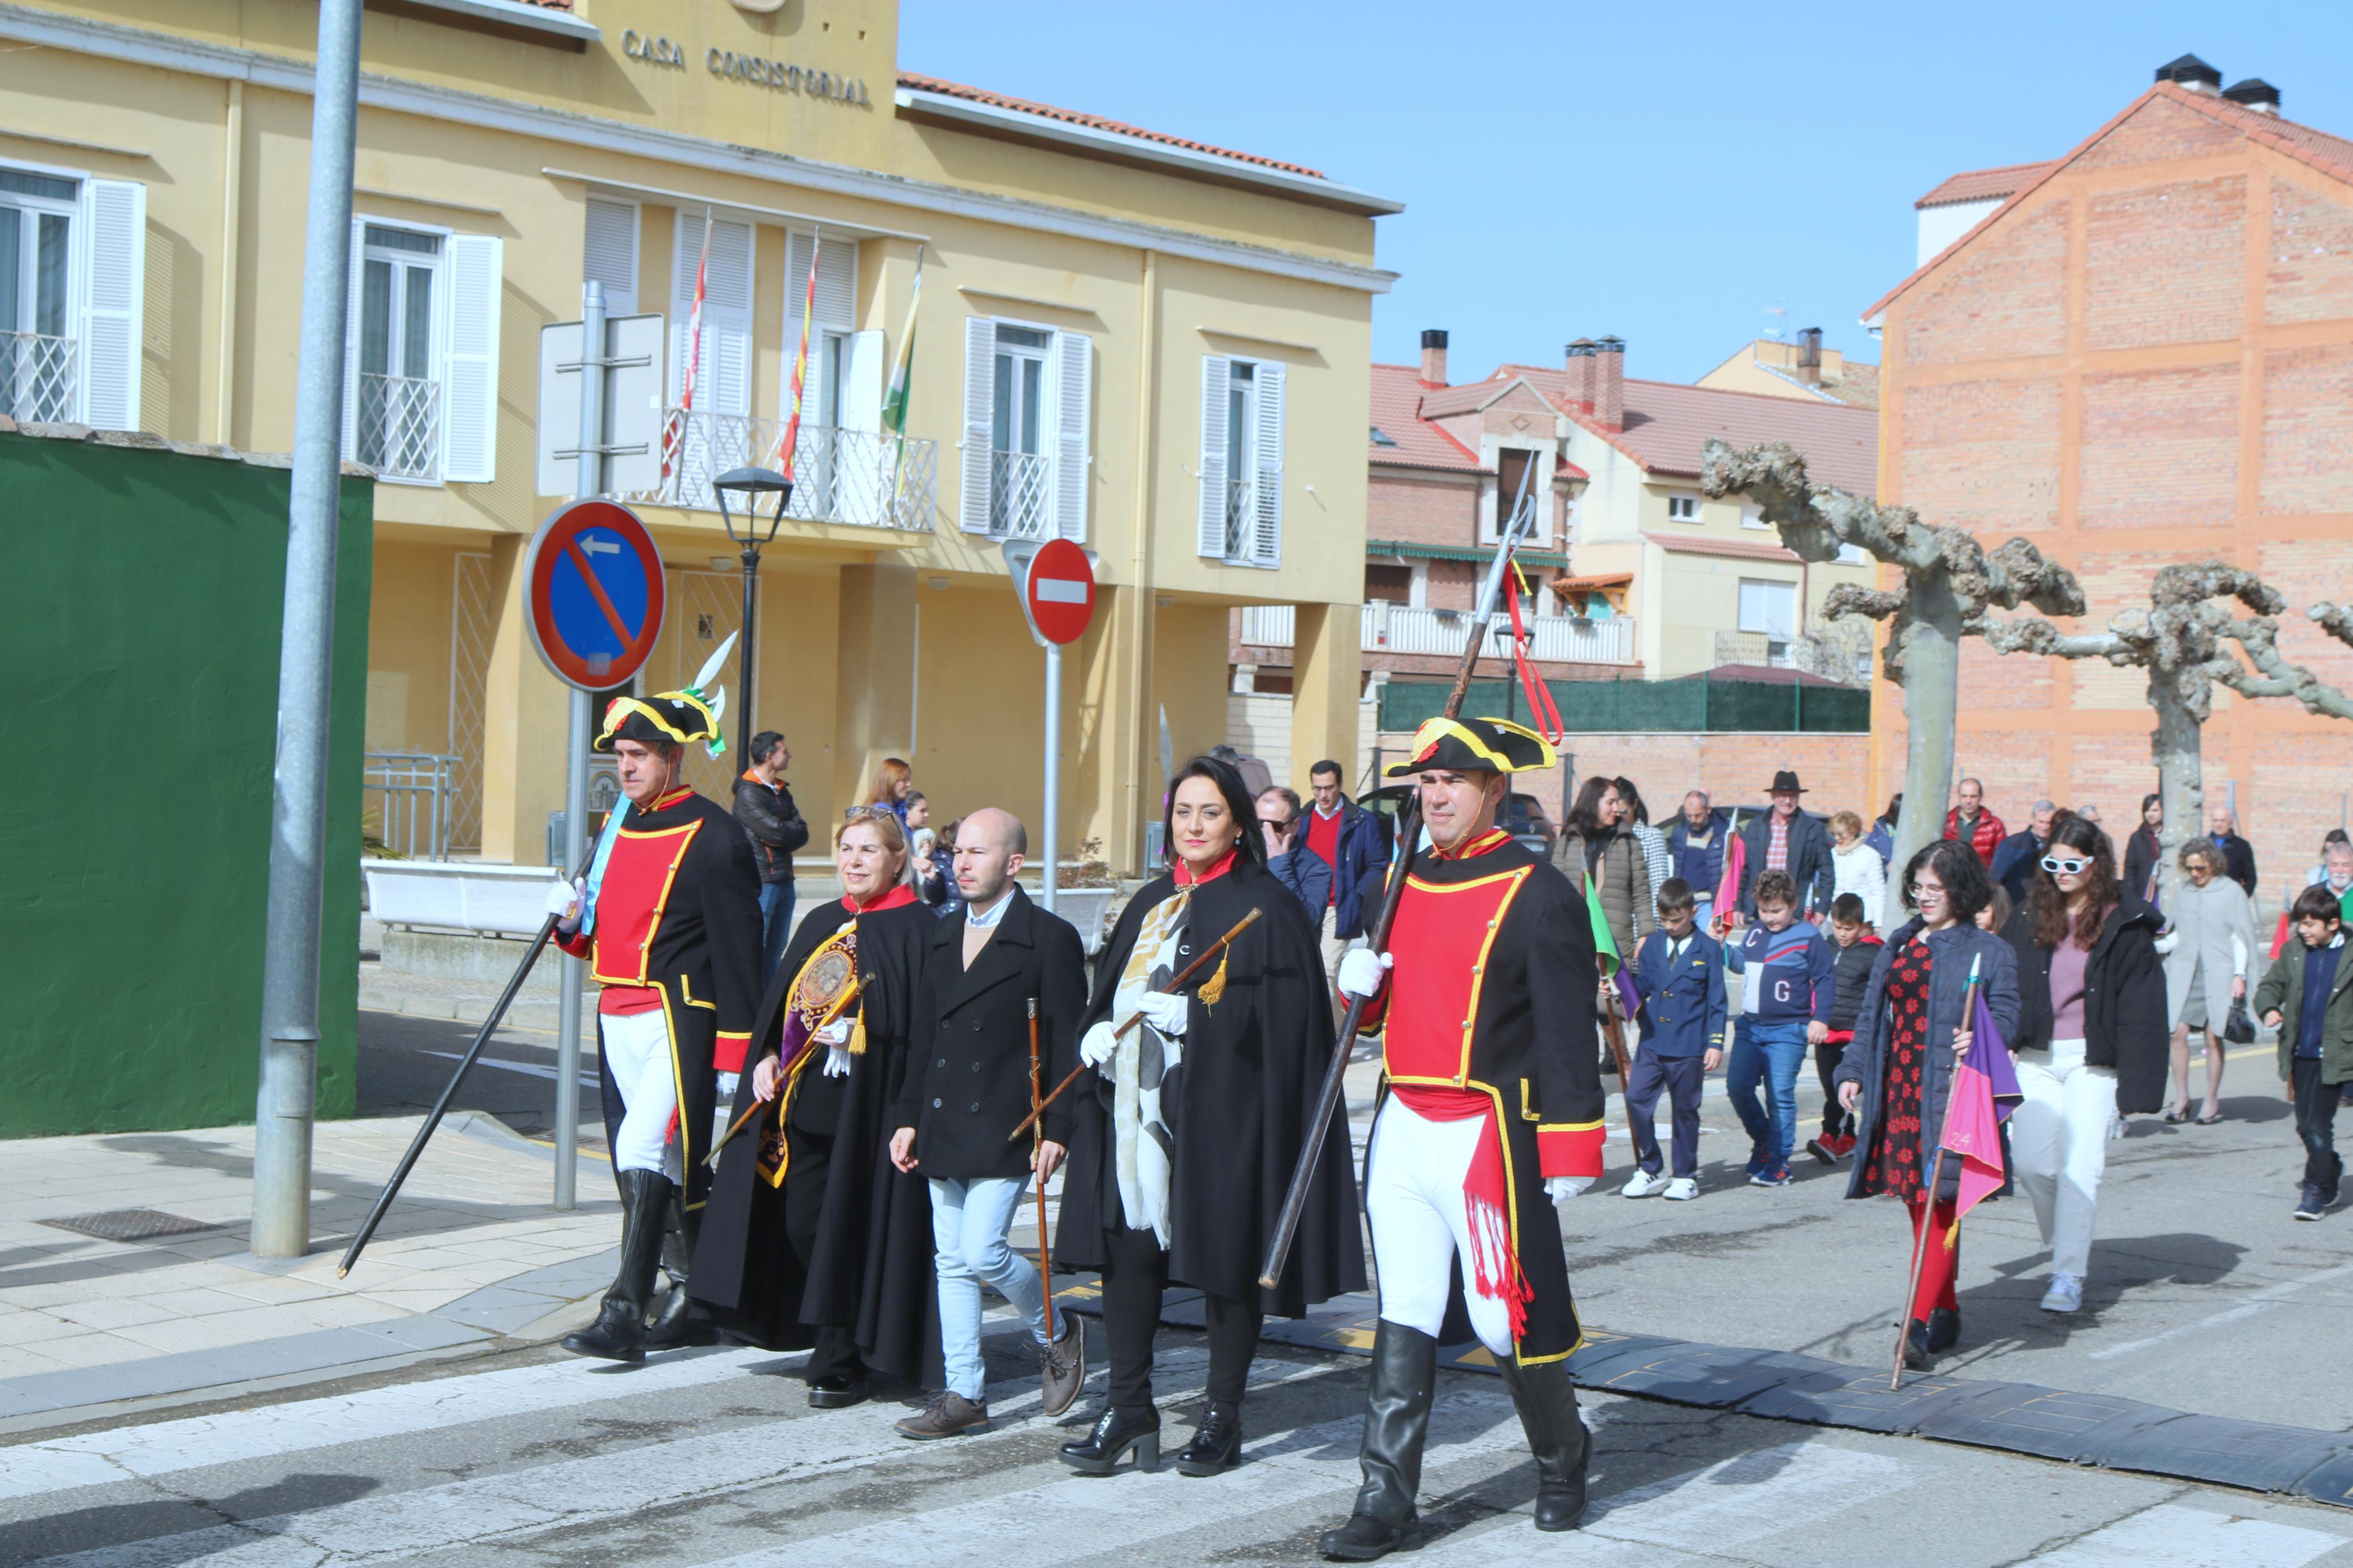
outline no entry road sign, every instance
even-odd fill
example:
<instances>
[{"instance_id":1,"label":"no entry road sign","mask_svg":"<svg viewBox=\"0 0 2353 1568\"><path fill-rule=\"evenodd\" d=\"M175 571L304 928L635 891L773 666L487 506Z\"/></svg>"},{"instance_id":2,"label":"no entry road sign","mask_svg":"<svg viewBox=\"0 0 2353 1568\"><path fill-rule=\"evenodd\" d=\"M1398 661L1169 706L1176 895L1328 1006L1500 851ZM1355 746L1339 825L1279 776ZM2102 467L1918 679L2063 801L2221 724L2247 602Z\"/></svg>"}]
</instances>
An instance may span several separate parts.
<instances>
[{"instance_id":1,"label":"no entry road sign","mask_svg":"<svg viewBox=\"0 0 2353 1568\"><path fill-rule=\"evenodd\" d=\"M1084 551L1068 540L1053 540L1040 546L1029 564L1022 588L1025 612L1034 630L1045 642L1068 646L1083 636L1091 622L1096 585Z\"/></svg>"},{"instance_id":2,"label":"no entry road sign","mask_svg":"<svg viewBox=\"0 0 2353 1568\"><path fill-rule=\"evenodd\" d=\"M608 691L629 682L649 658L660 630L665 605L664 581L659 552L640 521L628 509L614 502L592 500L565 505L543 521L532 541L525 561L529 620L534 645L546 666L564 681L585 691Z\"/></svg>"}]
</instances>

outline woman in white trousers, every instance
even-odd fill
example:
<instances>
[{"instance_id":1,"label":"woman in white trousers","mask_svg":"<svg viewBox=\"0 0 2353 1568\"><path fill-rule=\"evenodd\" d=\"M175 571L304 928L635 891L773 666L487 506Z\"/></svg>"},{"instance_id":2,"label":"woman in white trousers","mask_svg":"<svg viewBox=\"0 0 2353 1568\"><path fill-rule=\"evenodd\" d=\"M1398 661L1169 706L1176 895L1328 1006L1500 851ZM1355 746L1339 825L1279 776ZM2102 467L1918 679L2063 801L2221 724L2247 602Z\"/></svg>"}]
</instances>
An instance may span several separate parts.
<instances>
[{"instance_id":1,"label":"woman in white trousers","mask_svg":"<svg viewBox=\"0 0 2353 1568\"><path fill-rule=\"evenodd\" d=\"M2160 918L2117 883L2113 846L2098 826L2062 811L2033 875L2027 900L2001 932L2018 953L2021 1021L2012 1044L2023 1100L2010 1123L2016 1177L2029 1197L2052 1264L2042 1309L2062 1314L2081 1310L2110 1130L2118 1113L2155 1110L2162 1098L2167 1070L2167 990L2155 946Z\"/></svg>"}]
</instances>

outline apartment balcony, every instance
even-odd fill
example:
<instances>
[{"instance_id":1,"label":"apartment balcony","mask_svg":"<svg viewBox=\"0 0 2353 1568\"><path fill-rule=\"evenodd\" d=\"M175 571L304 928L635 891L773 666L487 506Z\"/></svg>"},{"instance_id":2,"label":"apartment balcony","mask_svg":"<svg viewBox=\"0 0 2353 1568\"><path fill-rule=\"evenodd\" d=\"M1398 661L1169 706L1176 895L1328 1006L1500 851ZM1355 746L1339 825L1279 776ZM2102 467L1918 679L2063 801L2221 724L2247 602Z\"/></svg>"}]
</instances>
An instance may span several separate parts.
<instances>
[{"instance_id":1,"label":"apartment balcony","mask_svg":"<svg viewBox=\"0 0 2353 1568\"><path fill-rule=\"evenodd\" d=\"M0 331L0 411L20 423L70 423L76 418L78 348L75 340L27 331Z\"/></svg>"},{"instance_id":2,"label":"apartment balcony","mask_svg":"<svg viewBox=\"0 0 2353 1568\"><path fill-rule=\"evenodd\" d=\"M876 431L859 431L804 424L796 434L793 491L785 515L790 520L916 532L931 532L936 510L937 443ZM661 487L621 498L633 502L715 512L720 510L713 479L744 465L783 468L780 447L785 420L719 415L672 408L666 411L662 438L670 454Z\"/></svg>"},{"instance_id":3,"label":"apartment balcony","mask_svg":"<svg viewBox=\"0 0 2353 1568\"><path fill-rule=\"evenodd\" d=\"M1477 619L1472 612L1401 605L1377 601L1363 606L1360 646L1366 652L1460 658ZM1527 621L1533 635L1530 656L1535 662L1632 664L1637 656L1634 622L1629 616L1600 619L1535 615ZM1290 647L1294 639L1294 609L1290 605L1246 606L1241 611L1240 641L1246 646ZM1509 616L1498 613L1491 620L1487 651L1496 658L1508 657L1511 636Z\"/></svg>"}]
</instances>

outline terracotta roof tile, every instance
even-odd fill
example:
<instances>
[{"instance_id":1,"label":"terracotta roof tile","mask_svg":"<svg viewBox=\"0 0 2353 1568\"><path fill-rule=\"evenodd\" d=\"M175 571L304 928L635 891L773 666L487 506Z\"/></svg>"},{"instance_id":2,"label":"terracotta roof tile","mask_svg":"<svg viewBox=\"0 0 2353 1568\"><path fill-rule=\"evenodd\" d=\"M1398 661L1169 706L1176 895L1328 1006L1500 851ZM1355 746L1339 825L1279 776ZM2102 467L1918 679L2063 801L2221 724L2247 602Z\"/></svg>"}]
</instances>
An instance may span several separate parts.
<instances>
[{"instance_id":1,"label":"terracotta roof tile","mask_svg":"<svg viewBox=\"0 0 2353 1568\"><path fill-rule=\"evenodd\" d=\"M899 86L918 91L925 91L1208 154L1318 180L1329 178L1324 173L1311 168L1155 132L1098 116L1004 95L946 80L902 71L896 78Z\"/></svg>"},{"instance_id":2,"label":"terracotta roof tile","mask_svg":"<svg viewBox=\"0 0 2353 1568\"><path fill-rule=\"evenodd\" d=\"M1394 443L1386 446L1375 441L1369 445L1369 459L1377 464L1470 472L1481 471L1476 454L1435 425L1421 417L1420 410L1425 393L1417 367L1376 363L1371 366L1371 425Z\"/></svg>"},{"instance_id":3,"label":"terracotta roof tile","mask_svg":"<svg viewBox=\"0 0 2353 1568\"><path fill-rule=\"evenodd\" d=\"M2036 180L2052 165L2046 161L1966 172L1952 175L1915 202L1915 208L2007 197Z\"/></svg>"},{"instance_id":4,"label":"terracotta roof tile","mask_svg":"<svg viewBox=\"0 0 2353 1568\"><path fill-rule=\"evenodd\" d=\"M1583 427L1612 444L1649 471L1695 478L1700 472L1704 441L1717 437L1737 447L1773 441L1788 442L1806 457L1811 477L1863 496L1876 495L1878 419L1875 410L1842 405L1633 379L1624 381L1625 423L1621 431L1609 432L1569 409L1565 370L1507 364L1497 374L1521 374Z\"/></svg>"}]
</instances>

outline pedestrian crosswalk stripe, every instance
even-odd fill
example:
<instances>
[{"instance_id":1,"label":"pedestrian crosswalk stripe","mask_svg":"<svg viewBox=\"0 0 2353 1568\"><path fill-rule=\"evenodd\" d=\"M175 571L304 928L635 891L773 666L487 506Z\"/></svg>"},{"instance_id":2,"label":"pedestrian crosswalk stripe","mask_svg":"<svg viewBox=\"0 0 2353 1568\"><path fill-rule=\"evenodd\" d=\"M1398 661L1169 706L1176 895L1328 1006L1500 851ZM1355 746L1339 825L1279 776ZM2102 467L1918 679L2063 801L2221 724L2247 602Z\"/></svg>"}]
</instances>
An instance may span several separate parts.
<instances>
[{"instance_id":1,"label":"pedestrian crosswalk stripe","mask_svg":"<svg viewBox=\"0 0 2353 1568\"><path fill-rule=\"evenodd\" d=\"M2168 1503L2156 1506L2104 1527L2052 1552L2030 1559L2035 1568L2152 1568L2158 1564L2180 1564L2187 1568L2299 1568L2345 1544L2343 1537L2318 1531Z\"/></svg>"}]
</instances>

